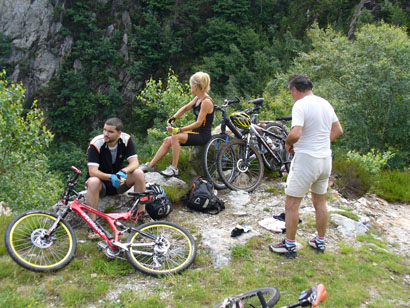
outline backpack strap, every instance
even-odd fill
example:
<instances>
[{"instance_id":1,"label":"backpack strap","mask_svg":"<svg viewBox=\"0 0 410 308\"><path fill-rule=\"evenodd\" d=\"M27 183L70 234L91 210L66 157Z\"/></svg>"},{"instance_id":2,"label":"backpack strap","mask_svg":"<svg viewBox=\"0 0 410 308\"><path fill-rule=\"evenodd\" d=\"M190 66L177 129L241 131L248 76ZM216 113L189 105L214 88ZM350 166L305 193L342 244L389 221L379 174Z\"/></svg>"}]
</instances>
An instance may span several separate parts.
<instances>
[{"instance_id":1,"label":"backpack strap","mask_svg":"<svg viewBox=\"0 0 410 308\"><path fill-rule=\"evenodd\" d=\"M193 195L194 191L197 181L201 179L201 177L199 176L195 178L191 185L189 193L188 200L191 200Z\"/></svg>"}]
</instances>

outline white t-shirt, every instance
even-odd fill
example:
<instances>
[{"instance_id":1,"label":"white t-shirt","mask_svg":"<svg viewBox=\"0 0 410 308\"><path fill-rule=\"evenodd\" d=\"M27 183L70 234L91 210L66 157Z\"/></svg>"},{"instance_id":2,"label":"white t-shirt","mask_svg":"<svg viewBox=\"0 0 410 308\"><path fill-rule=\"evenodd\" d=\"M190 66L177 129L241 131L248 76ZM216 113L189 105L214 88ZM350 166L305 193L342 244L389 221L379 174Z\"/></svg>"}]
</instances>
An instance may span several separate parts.
<instances>
[{"instance_id":1,"label":"white t-shirt","mask_svg":"<svg viewBox=\"0 0 410 308\"><path fill-rule=\"evenodd\" d=\"M309 95L295 102L292 111L292 126L302 126L303 128L302 134L299 140L294 145L294 149L295 153L305 153L318 158L323 158L331 156L330 141L330 134L332 123L337 122L338 119L332 106L327 100L315 95Z\"/></svg>"}]
</instances>

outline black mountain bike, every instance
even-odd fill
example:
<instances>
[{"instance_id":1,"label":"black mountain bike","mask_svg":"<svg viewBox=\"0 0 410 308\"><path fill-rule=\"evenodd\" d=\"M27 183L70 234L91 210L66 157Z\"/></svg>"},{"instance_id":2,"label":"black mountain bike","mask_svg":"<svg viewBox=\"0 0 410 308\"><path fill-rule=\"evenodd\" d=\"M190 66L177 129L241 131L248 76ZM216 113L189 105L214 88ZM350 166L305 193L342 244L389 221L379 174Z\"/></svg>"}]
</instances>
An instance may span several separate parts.
<instances>
[{"instance_id":1,"label":"black mountain bike","mask_svg":"<svg viewBox=\"0 0 410 308\"><path fill-rule=\"evenodd\" d=\"M203 153L203 168L205 177L212 181L216 189L225 189L226 187L223 181L221 180L217 170L217 158L220 151L224 145L234 137L241 139L243 136L243 130L237 128L226 114L226 108L232 104L239 103L239 98L232 99L234 100L225 99L223 106L214 105L215 111L220 111L222 114L221 127L221 131L218 135L213 135L204 148ZM247 114L255 114L255 112L262 108L264 100L263 98L259 98L248 101L248 103L254 104L254 107L246 111ZM226 130L227 126L233 134L233 136L228 134ZM256 122L256 115L252 120L252 121Z\"/></svg>"},{"instance_id":2,"label":"black mountain bike","mask_svg":"<svg viewBox=\"0 0 410 308\"><path fill-rule=\"evenodd\" d=\"M284 146L283 140L286 140L288 133L285 123L292 120L291 116L287 117L278 117L274 120L282 122L280 123L269 123L264 126L264 130L272 133L276 136L280 136L280 139L276 138L273 139L266 135L262 131L262 136L266 137L268 142L271 146L271 148L274 148L282 160L278 161L270 152L263 147L261 142L258 142L257 144L265 166L271 171L278 171L281 175L284 170L288 171L289 166L281 162L290 162L293 156L287 152Z\"/></svg>"},{"instance_id":3,"label":"black mountain bike","mask_svg":"<svg viewBox=\"0 0 410 308\"><path fill-rule=\"evenodd\" d=\"M264 287L263 288L259 288L230 297L226 298L224 301L213 308L273 308L280 298L280 293L275 287ZM306 307L317 307L322 302L326 300L328 295L324 285L322 284L318 284L308 289L301 292L297 303L281 307L283 308Z\"/></svg>"},{"instance_id":4,"label":"black mountain bike","mask_svg":"<svg viewBox=\"0 0 410 308\"><path fill-rule=\"evenodd\" d=\"M243 133L242 139L236 139L229 142L223 146L218 155L217 164L218 173L226 186L232 190L236 190L253 191L259 185L262 180L264 172L264 164L271 170L278 170L281 177L284 171L289 172L290 164L292 157L285 149L285 141L287 136L287 132L284 126L279 124L274 124L263 128L251 121L250 125ZM289 118L278 118L284 121L289 120Z\"/></svg>"}]
</instances>

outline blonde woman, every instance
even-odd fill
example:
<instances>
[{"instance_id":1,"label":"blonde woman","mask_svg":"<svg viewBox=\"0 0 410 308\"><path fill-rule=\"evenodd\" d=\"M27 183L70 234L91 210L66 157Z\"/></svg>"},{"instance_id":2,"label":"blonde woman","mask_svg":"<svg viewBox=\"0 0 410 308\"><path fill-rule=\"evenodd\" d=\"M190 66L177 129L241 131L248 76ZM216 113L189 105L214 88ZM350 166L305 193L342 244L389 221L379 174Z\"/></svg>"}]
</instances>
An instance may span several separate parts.
<instances>
[{"instance_id":1,"label":"blonde woman","mask_svg":"<svg viewBox=\"0 0 410 308\"><path fill-rule=\"evenodd\" d=\"M211 132L214 115L214 106L212 98L208 94L210 87L210 76L204 72L198 72L191 76L190 80L191 92L196 96L193 100L179 109L167 122L167 130L173 135L164 139L163 143L152 160L141 165L140 169L145 172L154 170L153 168L158 161L167 154L170 148L172 148L172 164L160 173L165 176L179 176L178 163L181 146L188 146L203 145L207 143L211 137ZM182 116L192 109L196 118L195 122L186 126L177 128L171 126L174 121Z\"/></svg>"}]
</instances>

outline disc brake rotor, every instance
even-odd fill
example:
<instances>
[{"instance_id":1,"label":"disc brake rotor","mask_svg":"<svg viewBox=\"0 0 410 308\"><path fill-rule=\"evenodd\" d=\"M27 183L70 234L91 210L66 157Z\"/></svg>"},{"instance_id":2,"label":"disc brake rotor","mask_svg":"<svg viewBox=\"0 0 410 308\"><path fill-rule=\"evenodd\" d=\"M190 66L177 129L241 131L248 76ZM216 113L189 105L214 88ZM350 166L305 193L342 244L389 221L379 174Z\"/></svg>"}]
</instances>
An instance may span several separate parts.
<instances>
[{"instance_id":1,"label":"disc brake rotor","mask_svg":"<svg viewBox=\"0 0 410 308\"><path fill-rule=\"evenodd\" d=\"M53 242L49 236L46 236L48 230L47 230L43 228L38 228L31 233L31 240L32 242L36 247L44 249L50 247L53 243Z\"/></svg>"}]
</instances>

